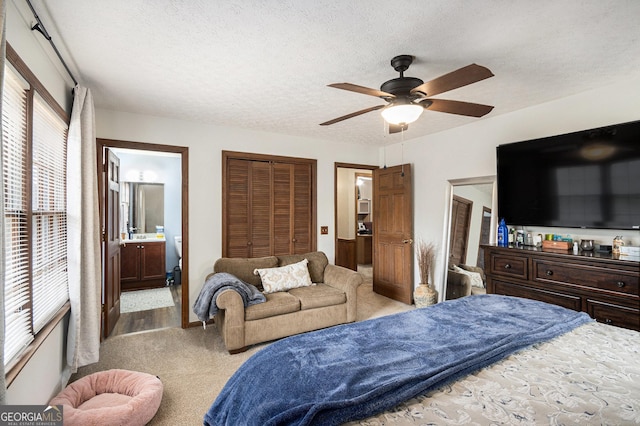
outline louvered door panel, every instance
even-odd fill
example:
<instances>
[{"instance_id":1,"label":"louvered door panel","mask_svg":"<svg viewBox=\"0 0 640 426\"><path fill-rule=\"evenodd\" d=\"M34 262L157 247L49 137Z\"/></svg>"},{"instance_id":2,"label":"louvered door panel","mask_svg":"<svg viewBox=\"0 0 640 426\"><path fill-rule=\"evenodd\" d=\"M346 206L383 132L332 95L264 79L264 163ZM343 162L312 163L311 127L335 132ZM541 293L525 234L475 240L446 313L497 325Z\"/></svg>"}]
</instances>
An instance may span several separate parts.
<instances>
[{"instance_id":1,"label":"louvered door panel","mask_svg":"<svg viewBox=\"0 0 640 426\"><path fill-rule=\"evenodd\" d=\"M294 172L293 216L293 253L297 254L301 254L313 251L311 238L313 231L312 226L313 222L312 213L312 172L311 165L307 164L293 164Z\"/></svg>"},{"instance_id":2,"label":"louvered door panel","mask_svg":"<svg viewBox=\"0 0 640 426\"><path fill-rule=\"evenodd\" d=\"M292 207L293 189L293 168L292 164L276 163L273 166L273 194L274 240L274 255L281 255L293 253L292 235L293 235L293 211Z\"/></svg>"},{"instance_id":3,"label":"louvered door panel","mask_svg":"<svg viewBox=\"0 0 640 426\"><path fill-rule=\"evenodd\" d=\"M225 213L226 221L226 243L225 245L226 251L222 254L227 257L250 257L250 242L251 238L250 233L249 208L249 181L251 162L246 160L228 159L226 166L226 209Z\"/></svg>"},{"instance_id":4,"label":"louvered door panel","mask_svg":"<svg viewBox=\"0 0 640 426\"><path fill-rule=\"evenodd\" d=\"M251 237L250 246L251 248L249 257L260 257L272 255L272 209L271 205L272 201L272 187L271 164L264 162L253 161L251 164L250 193L250 210L249 214L250 218L250 233Z\"/></svg>"}]
</instances>

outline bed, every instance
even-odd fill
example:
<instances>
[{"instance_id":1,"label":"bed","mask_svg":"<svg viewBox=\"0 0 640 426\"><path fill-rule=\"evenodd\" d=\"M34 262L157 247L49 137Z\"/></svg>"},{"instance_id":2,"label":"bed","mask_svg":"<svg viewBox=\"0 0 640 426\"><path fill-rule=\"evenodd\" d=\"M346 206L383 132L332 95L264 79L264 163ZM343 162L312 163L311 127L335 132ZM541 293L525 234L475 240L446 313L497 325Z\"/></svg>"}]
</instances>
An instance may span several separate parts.
<instances>
[{"instance_id":1,"label":"bed","mask_svg":"<svg viewBox=\"0 0 640 426\"><path fill-rule=\"evenodd\" d=\"M446 302L426 308L296 336L273 343L251 357L227 383L204 417L205 425L238 424L294 424L298 425L319 424L380 425L399 424L640 424L640 333L596 323L585 314L537 301L497 295L479 295Z\"/></svg>"}]
</instances>

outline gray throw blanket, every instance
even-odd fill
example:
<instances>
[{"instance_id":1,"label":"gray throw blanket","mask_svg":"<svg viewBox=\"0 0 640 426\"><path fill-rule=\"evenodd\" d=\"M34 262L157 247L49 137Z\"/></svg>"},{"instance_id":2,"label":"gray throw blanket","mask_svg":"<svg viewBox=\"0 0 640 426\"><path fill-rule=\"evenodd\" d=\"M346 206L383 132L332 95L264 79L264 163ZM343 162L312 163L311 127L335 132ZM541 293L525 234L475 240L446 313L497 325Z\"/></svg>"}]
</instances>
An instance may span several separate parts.
<instances>
[{"instance_id":1,"label":"gray throw blanket","mask_svg":"<svg viewBox=\"0 0 640 426\"><path fill-rule=\"evenodd\" d=\"M256 304L266 302L266 297L256 287L243 281L231 274L222 272L211 275L205 282L193 306L193 310L199 319L204 323L217 314L218 308L216 304L216 298L222 291L229 290L233 290L241 295L245 307Z\"/></svg>"}]
</instances>

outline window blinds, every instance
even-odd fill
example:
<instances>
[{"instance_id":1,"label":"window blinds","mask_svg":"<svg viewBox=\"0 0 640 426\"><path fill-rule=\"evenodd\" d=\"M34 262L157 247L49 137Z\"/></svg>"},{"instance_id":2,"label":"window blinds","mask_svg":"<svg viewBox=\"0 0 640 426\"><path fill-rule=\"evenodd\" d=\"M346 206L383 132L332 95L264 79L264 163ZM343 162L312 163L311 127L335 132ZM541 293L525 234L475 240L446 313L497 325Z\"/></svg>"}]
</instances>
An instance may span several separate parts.
<instances>
[{"instance_id":1,"label":"window blinds","mask_svg":"<svg viewBox=\"0 0 640 426\"><path fill-rule=\"evenodd\" d=\"M32 263L33 319L34 332L38 332L68 300L67 273L67 228L66 205L66 152L67 126L36 93L33 105L32 180Z\"/></svg>"},{"instance_id":2,"label":"window blinds","mask_svg":"<svg viewBox=\"0 0 640 426\"><path fill-rule=\"evenodd\" d=\"M27 192L27 101L25 83L6 66L2 103L2 126L4 198L5 278L4 288L5 296L5 338L4 355L5 365L26 347L33 339L31 328L28 237L27 226L28 219Z\"/></svg>"},{"instance_id":3,"label":"window blinds","mask_svg":"<svg viewBox=\"0 0 640 426\"><path fill-rule=\"evenodd\" d=\"M32 96L31 109L28 101L30 97L29 86L11 67L6 67L2 104L3 155L2 159L5 201L5 265L6 279L4 284L5 298L5 366L11 365L45 325L68 300L66 184L66 145L68 126L50 107L45 100L36 93ZM29 127L32 137L29 141Z\"/></svg>"}]
</instances>

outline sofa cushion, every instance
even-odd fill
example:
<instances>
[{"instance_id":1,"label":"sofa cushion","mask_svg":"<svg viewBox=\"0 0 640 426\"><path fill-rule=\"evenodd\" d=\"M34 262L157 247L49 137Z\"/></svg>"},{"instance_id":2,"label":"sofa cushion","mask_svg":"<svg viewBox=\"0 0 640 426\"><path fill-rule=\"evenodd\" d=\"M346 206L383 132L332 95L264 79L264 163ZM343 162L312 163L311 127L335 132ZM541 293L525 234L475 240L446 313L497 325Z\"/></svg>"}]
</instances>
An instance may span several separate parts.
<instances>
[{"instance_id":1,"label":"sofa cushion","mask_svg":"<svg viewBox=\"0 0 640 426\"><path fill-rule=\"evenodd\" d=\"M300 309L300 300L287 292L276 292L278 293L265 294L267 301L263 303L249 306L245 310L245 321L251 321L299 311Z\"/></svg>"},{"instance_id":2,"label":"sofa cushion","mask_svg":"<svg viewBox=\"0 0 640 426\"><path fill-rule=\"evenodd\" d=\"M303 287L289 290L288 294L295 296L300 302L301 311L302 310L318 308L346 303L346 294L340 290L325 284L320 284L310 287Z\"/></svg>"},{"instance_id":3,"label":"sofa cushion","mask_svg":"<svg viewBox=\"0 0 640 426\"><path fill-rule=\"evenodd\" d=\"M255 269L254 274L259 275L264 289L264 293L272 293L300 287L304 287L313 285L307 268L308 260L303 258L300 262L276 268L259 268Z\"/></svg>"},{"instance_id":4,"label":"sofa cushion","mask_svg":"<svg viewBox=\"0 0 640 426\"><path fill-rule=\"evenodd\" d=\"M262 283L259 276L254 275L253 271L257 268L270 268L278 266L278 258L274 256L267 256L269 257L253 258L221 258L216 261L214 265L214 272L227 272L246 282L256 286L262 291L263 290Z\"/></svg>"},{"instance_id":5,"label":"sofa cushion","mask_svg":"<svg viewBox=\"0 0 640 426\"><path fill-rule=\"evenodd\" d=\"M470 282L472 287L484 288L483 280L481 274L477 272L469 271L460 267L453 265L452 269L456 272L461 274L466 275L470 278Z\"/></svg>"},{"instance_id":6,"label":"sofa cushion","mask_svg":"<svg viewBox=\"0 0 640 426\"><path fill-rule=\"evenodd\" d=\"M284 255L278 256L278 266L284 266L299 262L304 259L309 260L308 267L311 279L313 283L320 283L324 282L324 270L329 262L324 252L317 251L304 254Z\"/></svg>"}]
</instances>

